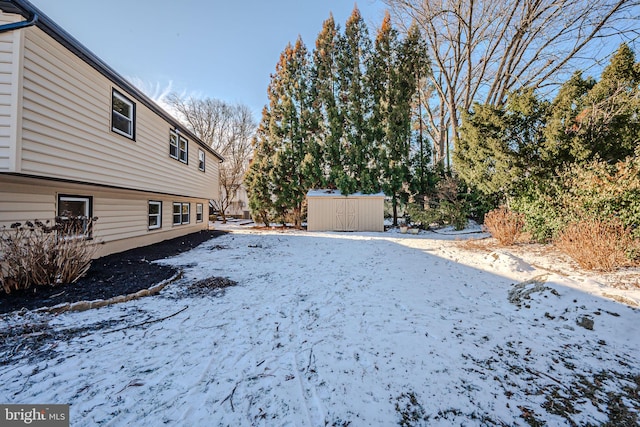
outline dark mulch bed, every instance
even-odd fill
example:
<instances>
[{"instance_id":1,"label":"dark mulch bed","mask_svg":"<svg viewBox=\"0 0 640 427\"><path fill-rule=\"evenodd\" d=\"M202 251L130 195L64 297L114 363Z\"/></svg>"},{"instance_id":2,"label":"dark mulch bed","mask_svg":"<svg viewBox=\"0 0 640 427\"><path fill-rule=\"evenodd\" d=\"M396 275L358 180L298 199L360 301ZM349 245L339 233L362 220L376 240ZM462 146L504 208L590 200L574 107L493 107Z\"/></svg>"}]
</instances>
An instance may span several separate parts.
<instances>
[{"instance_id":1,"label":"dark mulch bed","mask_svg":"<svg viewBox=\"0 0 640 427\"><path fill-rule=\"evenodd\" d=\"M0 314L23 309L31 310L42 307L49 307L64 303L70 303L106 299L121 295L127 295L152 286L171 277L177 272L175 268L151 263L153 261L170 257L192 249L206 241L224 234L224 232L209 230L194 233L147 246L133 249L99 258L93 261L90 269L86 275L73 284L68 284L51 287L37 287L29 290L17 292L8 295L0 290Z\"/></svg>"}]
</instances>

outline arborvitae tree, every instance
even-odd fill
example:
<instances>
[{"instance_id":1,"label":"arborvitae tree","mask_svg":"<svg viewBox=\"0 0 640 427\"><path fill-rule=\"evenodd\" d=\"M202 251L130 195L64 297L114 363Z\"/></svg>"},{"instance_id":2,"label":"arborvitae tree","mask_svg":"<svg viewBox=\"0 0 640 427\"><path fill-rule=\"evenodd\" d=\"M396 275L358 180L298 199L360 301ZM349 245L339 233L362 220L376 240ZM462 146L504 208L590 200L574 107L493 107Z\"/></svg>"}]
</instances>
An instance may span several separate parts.
<instances>
[{"instance_id":1,"label":"arborvitae tree","mask_svg":"<svg viewBox=\"0 0 640 427\"><path fill-rule=\"evenodd\" d=\"M269 178L273 167L273 157L275 150L269 134L268 125L270 121L270 113L268 107L264 106L262 113L262 119L253 141L254 155L244 179L244 184L247 190L249 201L249 207L256 222L262 222L268 227L274 215L273 194L273 185Z\"/></svg>"},{"instance_id":2,"label":"arborvitae tree","mask_svg":"<svg viewBox=\"0 0 640 427\"><path fill-rule=\"evenodd\" d=\"M314 184L315 177L304 176L303 168L308 173L313 160L309 158L308 144L314 131L310 127L309 75L308 51L299 37L294 47L288 45L282 54L270 85L270 115L269 132L272 139L278 143L274 159L274 166L271 172L271 178L274 185L274 201L276 209L283 218L286 213L291 213L295 228L301 226L303 204L308 188ZM307 166L302 166L306 159Z\"/></svg>"},{"instance_id":3,"label":"arborvitae tree","mask_svg":"<svg viewBox=\"0 0 640 427\"><path fill-rule=\"evenodd\" d=\"M344 173L337 178L336 186L345 194L350 194L356 191L361 191L366 193L379 191L378 174L376 168L376 150L372 143L371 134L369 130L369 118L372 108L371 95L365 82L365 66L371 53L371 41L368 36L368 30L359 10L355 7L346 24L344 33L339 39L339 49L337 57L338 93L338 107L343 120L344 131L342 135L340 147Z\"/></svg>"},{"instance_id":4,"label":"arborvitae tree","mask_svg":"<svg viewBox=\"0 0 640 427\"><path fill-rule=\"evenodd\" d=\"M401 47L403 70L401 74L408 80L414 92L412 96L412 120L413 132L411 140L411 174L410 190L414 198L423 201L424 197L433 186L434 174L430 167L432 149L427 137L428 133L423 116L425 99L424 94L430 71L426 44L418 26L415 22L409 29Z\"/></svg>"},{"instance_id":5,"label":"arborvitae tree","mask_svg":"<svg viewBox=\"0 0 640 427\"><path fill-rule=\"evenodd\" d=\"M269 104L264 113L256 146L258 151L250 175L253 189L260 192L252 203L256 208L268 206L267 212L292 219L298 227L302 216L304 196L309 189L322 185L340 189L345 195L360 191L367 193L380 191L384 187L397 204L406 201L410 184L412 130L411 126L418 82L425 78L427 68L417 26L406 41L400 42L387 17L380 32L374 54L365 24L356 6L346 24L344 33L340 33L331 17L325 21L316 41L312 65L301 40L293 47L289 45L282 54L268 88ZM420 160L429 159L422 149Z\"/></svg>"},{"instance_id":6,"label":"arborvitae tree","mask_svg":"<svg viewBox=\"0 0 640 427\"><path fill-rule=\"evenodd\" d=\"M311 94L313 109L313 116L317 123L318 146L322 155L320 161L324 179L319 185L337 189L337 182L344 173L341 144L344 127L342 115L337 102L338 91L337 56L339 30L336 26L332 15L323 23L322 29L317 38L313 58L311 77Z\"/></svg>"},{"instance_id":7,"label":"arborvitae tree","mask_svg":"<svg viewBox=\"0 0 640 427\"><path fill-rule=\"evenodd\" d=\"M412 61L406 43L399 43L397 31L392 28L389 14L386 14L375 40L374 50L367 68L367 82L372 93L373 107L369 120L373 146L379 150L379 165L382 188L386 195L391 197L394 225L397 225L398 205L408 201L408 184L409 180L412 99L416 91L416 81Z\"/></svg>"},{"instance_id":8,"label":"arborvitae tree","mask_svg":"<svg viewBox=\"0 0 640 427\"><path fill-rule=\"evenodd\" d=\"M398 62L397 52L398 42L397 32L392 28L388 12L384 18L375 38L373 49L367 65L366 82L372 97L372 110L368 120L369 133L373 147L379 151L378 157L382 190L391 197L394 213L394 221L397 221L397 206L399 199L399 195L404 179L402 167L407 165L400 160L403 154L402 147L397 146L397 137L402 137L394 134L395 87Z\"/></svg>"}]
</instances>

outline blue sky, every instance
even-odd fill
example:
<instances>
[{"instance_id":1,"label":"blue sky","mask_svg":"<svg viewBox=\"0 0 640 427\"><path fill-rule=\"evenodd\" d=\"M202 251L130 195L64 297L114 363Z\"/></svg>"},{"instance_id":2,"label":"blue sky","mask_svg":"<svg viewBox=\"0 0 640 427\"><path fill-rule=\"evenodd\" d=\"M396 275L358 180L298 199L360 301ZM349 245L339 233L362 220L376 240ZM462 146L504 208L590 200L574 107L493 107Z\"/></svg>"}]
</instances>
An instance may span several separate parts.
<instances>
[{"instance_id":1,"label":"blue sky","mask_svg":"<svg viewBox=\"0 0 640 427\"><path fill-rule=\"evenodd\" d=\"M308 49L312 50L323 23L332 11L336 23L343 27L356 2L348 0L137 0L30 0L33 4L118 72L139 86L154 98L169 90L201 97L209 97L249 106L259 121L262 107L267 103L267 85L280 55L289 41L293 44L300 34ZM384 14L384 6L376 0L361 0L357 3L371 34L375 34Z\"/></svg>"}]
</instances>

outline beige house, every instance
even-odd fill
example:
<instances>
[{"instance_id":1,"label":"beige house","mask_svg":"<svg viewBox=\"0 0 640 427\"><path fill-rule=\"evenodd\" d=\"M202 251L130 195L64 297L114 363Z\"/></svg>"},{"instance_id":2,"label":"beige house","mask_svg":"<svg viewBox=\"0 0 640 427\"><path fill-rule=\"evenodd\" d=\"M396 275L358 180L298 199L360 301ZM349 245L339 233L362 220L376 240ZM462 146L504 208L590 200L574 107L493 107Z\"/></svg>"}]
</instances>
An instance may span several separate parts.
<instances>
[{"instance_id":1,"label":"beige house","mask_svg":"<svg viewBox=\"0 0 640 427\"><path fill-rule=\"evenodd\" d=\"M207 228L209 199L217 199L220 155L187 130L177 121L26 0L0 1L0 226L36 219L45 220L66 213L99 218L92 230L94 240L100 243L99 256L176 237Z\"/></svg>"},{"instance_id":2,"label":"beige house","mask_svg":"<svg viewBox=\"0 0 640 427\"><path fill-rule=\"evenodd\" d=\"M251 219L248 200L248 196L246 188L242 184L238 189L235 198L231 202L227 211L227 215L237 218L244 219Z\"/></svg>"},{"instance_id":3,"label":"beige house","mask_svg":"<svg viewBox=\"0 0 640 427\"><path fill-rule=\"evenodd\" d=\"M307 194L307 231L369 231L384 232L384 203L385 197L384 193L370 194L357 193L349 195L343 195L337 190L310 190Z\"/></svg>"}]
</instances>

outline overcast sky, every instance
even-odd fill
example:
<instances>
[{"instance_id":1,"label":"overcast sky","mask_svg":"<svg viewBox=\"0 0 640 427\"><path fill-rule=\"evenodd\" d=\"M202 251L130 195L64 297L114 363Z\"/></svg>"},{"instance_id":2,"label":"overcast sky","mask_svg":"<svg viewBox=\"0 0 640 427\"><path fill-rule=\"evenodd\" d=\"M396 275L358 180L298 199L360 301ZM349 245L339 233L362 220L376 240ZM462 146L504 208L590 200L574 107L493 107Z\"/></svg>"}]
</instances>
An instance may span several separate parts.
<instances>
[{"instance_id":1,"label":"overcast sky","mask_svg":"<svg viewBox=\"0 0 640 427\"><path fill-rule=\"evenodd\" d=\"M289 42L293 44L300 34L308 49L312 50L323 23L331 12L342 29L355 4L350 0L110 0L30 0L33 4L119 73L139 86L155 99L168 90L248 105L258 121L263 106L267 103L266 89L280 54ZM367 24L370 34L375 34L384 14L384 6L377 0L359 0L357 4Z\"/></svg>"}]
</instances>

